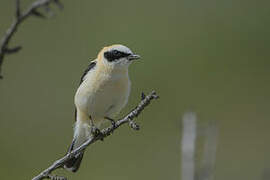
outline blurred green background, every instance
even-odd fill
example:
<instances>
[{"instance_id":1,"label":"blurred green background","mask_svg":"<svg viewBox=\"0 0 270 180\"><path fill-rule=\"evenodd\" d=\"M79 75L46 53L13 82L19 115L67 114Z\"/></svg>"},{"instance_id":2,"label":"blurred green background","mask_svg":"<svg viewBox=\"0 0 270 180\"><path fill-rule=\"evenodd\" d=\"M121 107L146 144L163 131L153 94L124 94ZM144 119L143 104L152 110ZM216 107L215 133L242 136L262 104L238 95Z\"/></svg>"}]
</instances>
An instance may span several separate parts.
<instances>
[{"instance_id":1,"label":"blurred green background","mask_svg":"<svg viewBox=\"0 0 270 180\"><path fill-rule=\"evenodd\" d=\"M98 51L104 46L117 43L124 44L143 57L141 61L133 64L129 69L133 87L128 107L122 112L125 113L137 103L141 92L157 91L161 98L146 109L138 119L141 129L138 133L125 126L121 128L103 142L98 142L87 150L80 170L75 174L63 171L58 173L72 179L126 180L151 179L161 180L165 179L180 180L181 166L180 148L182 128L181 119L184 112L191 110L197 112L200 125L212 120L218 121L219 133L215 175L217 180L238 179L249 180L260 179L265 168L270 168L270 134L269 130L270 120L270 61L270 42L269 1L219 0L221 1L207 0L170 0L164 1L122 0L114 1L96 0L92 1L86 0L75 1L67 0L63 2L65 8L61 11L54 7L55 16L47 20L38 19L34 17L27 20L21 27L12 41L11 45L23 45L23 49L20 53L6 57L3 67L4 79L0 81L0 152L1 156L0 171L0 179L30 179L65 153L72 138L73 115L74 111L73 98L82 73L90 61L96 57ZM0 30L2 36L13 20L14 12L14 0L0 0ZM23 8L33 1L22 1Z\"/></svg>"}]
</instances>

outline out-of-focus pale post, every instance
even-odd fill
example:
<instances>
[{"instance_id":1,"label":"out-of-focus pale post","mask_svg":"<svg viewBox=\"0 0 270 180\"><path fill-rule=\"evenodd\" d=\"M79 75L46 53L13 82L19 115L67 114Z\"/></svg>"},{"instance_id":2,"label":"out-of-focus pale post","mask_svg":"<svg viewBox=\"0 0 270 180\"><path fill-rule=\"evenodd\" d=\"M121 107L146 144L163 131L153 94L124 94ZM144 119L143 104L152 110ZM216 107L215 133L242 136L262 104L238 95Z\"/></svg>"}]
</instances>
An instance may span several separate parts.
<instances>
[{"instance_id":1,"label":"out-of-focus pale post","mask_svg":"<svg viewBox=\"0 0 270 180\"><path fill-rule=\"evenodd\" d=\"M201 167L201 168L198 174L198 180L213 180L214 178L214 173L216 156L217 146L218 130L217 126L215 122L211 122L204 130L204 134L205 138L204 143L204 150L202 158Z\"/></svg>"},{"instance_id":2,"label":"out-of-focus pale post","mask_svg":"<svg viewBox=\"0 0 270 180\"><path fill-rule=\"evenodd\" d=\"M183 117L182 144L182 179L180 180L194 180L195 170L195 166L194 157L195 153L196 135L196 120L197 122L196 114L191 112L187 112L189 113L185 113Z\"/></svg>"}]
</instances>

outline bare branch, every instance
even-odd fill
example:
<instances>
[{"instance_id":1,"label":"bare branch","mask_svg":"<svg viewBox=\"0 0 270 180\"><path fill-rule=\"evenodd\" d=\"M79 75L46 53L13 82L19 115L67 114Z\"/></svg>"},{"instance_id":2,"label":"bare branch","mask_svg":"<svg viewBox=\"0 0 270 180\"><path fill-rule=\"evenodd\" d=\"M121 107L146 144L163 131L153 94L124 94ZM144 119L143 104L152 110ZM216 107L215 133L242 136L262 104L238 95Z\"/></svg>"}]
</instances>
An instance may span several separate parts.
<instances>
[{"instance_id":1,"label":"bare branch","mask_svg":"<svg viewBox=\"0 0 270 180\"><path fill-rule=\"evenodd\" d=\"M20 0L16 0L16 17L17 19L20 18L21 14L20 9Z\"/></svg>"},{"instance_id":2,"label":"bare branch","mask_svg":"<svg viewBox=\"0 0 270 180\"><path fill-rule=\"evenodd\" d=\"M20 24L29 17L33 15L36 16L40 17L45 16L38 12L37 9L39 9L41 7L45 7L49 5L51 3L55 3L57 6L62 8L63 6L60 2L59 0L37 0L30 5L24 12L21 12L20 4L20 0L16 0L16 7L15 18L13 22L9 28L6 32L6 33L1 40L0 47L0 78L4 78L1 75L3 62L6 54L15 53L19 51L9 51L10 48L8 46L11 39L14 35L18 28Z\"/></svg>"},{"instance_id":3,"label":"bare branch","mask_svg":"<svg viewBox=\"0 0 270 180\"><path fill-rule=\"evenodd\" d=\"M114 130L118 128L122 125L130 122L142 112L146 106L148 106L153 99L157 99L158 97L155 92L156 91L152 91L149 95L145 96L145 98L140 102L136 108L135 108L123 118L117 121L114 126L111 126L102 130L100 134L96 134L95 136L91 136L86 142L76 149L67 154L63 157L62 158L57 160L49 167L43 171L38 175L31 180L41 180L47 178L54 180L58 178L62 180L66 179L65 177L57 176L50 174L55 170L63 167L65 163L76 155L82 152L90 145L99 140L101 140L106 137L110 135Z\"/></svg>"},{"instance_id":4,"label":"bare branch","mask_svg":"<svg viewBox=\"0 0 270 180\"><path fill-rule=\"evenodd\" d=\"M33 10L32 12L32 16L33 15L37 17L45 19L46 17L46 16L37 10Z\"/></svg>"},{"instance_id":5,"label":"bare branch","mask_svg":"<svg viewBox=\"0 0 270 180\"><path fill-rule=\"evenodd\" d=\"M9 48L5 49L5 53L8 54L16 53L17 52L21 50L23 48L21 46L17 46L13 48Z\"/></svg>"}]
</instances>

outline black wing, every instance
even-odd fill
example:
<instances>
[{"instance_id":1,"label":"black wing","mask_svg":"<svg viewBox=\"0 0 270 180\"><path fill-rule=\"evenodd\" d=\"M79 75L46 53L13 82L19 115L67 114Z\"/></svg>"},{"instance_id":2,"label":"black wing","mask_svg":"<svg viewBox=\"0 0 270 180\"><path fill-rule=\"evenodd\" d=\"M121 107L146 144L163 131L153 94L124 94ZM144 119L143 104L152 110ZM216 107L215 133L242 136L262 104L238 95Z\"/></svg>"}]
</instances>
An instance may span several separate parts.
<instances>
[{"instance_id":1,"label":"black wing","mask_svg":"<svg viewBox=\"0 0 270 180\"><path fill-rule=\"evenodd\" d=\"M84 72L82 76L81 75L80 84L84 81L84 78L89 71L93 69L96 65L96 61L91 61L87 68ZM75 107L75 122L76 120L77 114L77 110Z\"/></svg>"},{"instance_id":2,"label":"black wing","mask_svg":"<svg viewBox=\"0 0 270 180\"><path fill-rule=\"evenodd\" d=\"M84 80L84 78L88 72L96 66L96 61L91 61L91 62L88 66L86 70L84 72L80 80L80 85Z\"/></svg>"}]
</instances>

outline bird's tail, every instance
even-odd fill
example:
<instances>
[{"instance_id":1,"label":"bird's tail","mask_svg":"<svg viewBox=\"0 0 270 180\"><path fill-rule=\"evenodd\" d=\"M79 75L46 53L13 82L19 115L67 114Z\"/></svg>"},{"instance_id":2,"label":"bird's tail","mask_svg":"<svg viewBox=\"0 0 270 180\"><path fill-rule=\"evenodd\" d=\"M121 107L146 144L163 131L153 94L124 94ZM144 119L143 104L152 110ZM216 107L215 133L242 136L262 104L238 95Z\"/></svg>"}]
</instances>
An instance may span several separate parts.
<instances>
[{"instance_id":1,"label":"bird's tail","mask_svg":"<svg viewBox=\"0 0 270 180\"><path fill-rule=\"evenodd\" d=\"M69 148L68 152L70 152L75 149L82 145L89 137L91 132L91 129L88 123L80 121L76 121L75 127L74 130L74 137L72 142ZM72 158L68 161L66 163L64 166L64 168L70 171L75 172L79 169L84 153L85 152L81 152L74 157Z\"/></svg>"}]
</instances>

